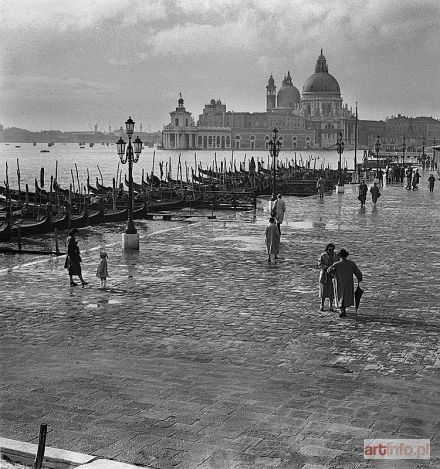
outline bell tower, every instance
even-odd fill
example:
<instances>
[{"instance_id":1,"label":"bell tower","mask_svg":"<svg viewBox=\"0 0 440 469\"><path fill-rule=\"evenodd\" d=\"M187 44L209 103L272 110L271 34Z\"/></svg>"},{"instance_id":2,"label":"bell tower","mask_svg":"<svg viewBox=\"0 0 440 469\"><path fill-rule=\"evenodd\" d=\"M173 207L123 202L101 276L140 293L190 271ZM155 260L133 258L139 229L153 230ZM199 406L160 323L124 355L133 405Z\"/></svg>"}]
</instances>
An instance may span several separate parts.
<instances>
[{"instance_id":1,"label":"bell tower","mask_svg":"<svg viewBox=\"0 0 440 469\"><path fill-rule=\"evenodd\" d=\"M274 83L274 79L272 74L271 74L266 87L267 93L266 92L267 103L266 110L269 111L275 108L276 108L276 87Z\"/></svg>"}]
</instances>

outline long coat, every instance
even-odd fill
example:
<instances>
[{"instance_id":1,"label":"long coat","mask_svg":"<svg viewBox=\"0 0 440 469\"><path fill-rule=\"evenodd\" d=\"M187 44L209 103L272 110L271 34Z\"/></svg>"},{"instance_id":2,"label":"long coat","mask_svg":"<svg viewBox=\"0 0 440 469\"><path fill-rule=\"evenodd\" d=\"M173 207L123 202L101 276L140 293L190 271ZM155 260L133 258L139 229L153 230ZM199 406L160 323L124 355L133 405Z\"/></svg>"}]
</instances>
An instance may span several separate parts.
<instances>
[{"instance_id":1,"label":"long coat","mask_svg":"<svg viewBox=\"0 0 440 469\"><path fill-rule=\"evenodd\" d=\"M334 292L336 303L339 308L344 308L354 305L354 287L353 274L360 281L362 281L362 273L354 262L345 258L341 258L341 259L328 268L328 272L334 276L333 280Z\"/></svg>"},{"instance_id":2,"label":"long coat","mask_svg":"<svg viewBox=\"0 0 440 469\"><path fill-rule=\"evenodd\" d=\"M358 198L364 203L365 203L368 189L367 185L365 183L361 183L359 186L359 194Z\"/></svg>"},{"instance_id":3,"label":"long coat","mask_svg":"<svg viewBox=\"0 0 440 469\"><path fill-rule=\"evenodd\" d=\"M64 267L69 270L69 275L81 275L81 262L80 251L76 239L72 236L67 237L67 255Z\"/></svg>"},{"instance_id":4,"label":"long coat","mask_svg":"<svg viewBox=\"0 0 440 469\"><path fill-rule=\"evenodd\" d=\"M275 255L279 253L280 245L280 236L277 225L274 223L270 223L266 228L265 234L266 238L266 245L268 254L275 254Z\"/></svg>"},{"instance_id":5,"label":"long coat","mask_svg":"<svg viewBox=\"0 0 440 469\"><path fill-rule=\"evenodd\" d=\"M324 298L334 299L334 294L333 281L332 283L333 276L327 272L328 267L329 267L340 258L335 254L331 257L327 252L323 252L320 256L318 262L318 266L320 269L319 279L320 289L320 297L326 299Z\"/></svg>"},{"instance_id":6,"label":"long coat","mask_svg":"<svg viewBox=\"0 0 440 469\"><path fill-rule=\"evenodd\" d=\"M380 192L378 186L373 186L370 188L370 192L372 197L372 202L375 204L377 201L380 194Z\"/></svg>"},{"instance_id":7,"label":"long coat","mask_svg":"<svg viewBox=\"0 0 440 469\"><path fill-rule=\"evenodd\" d=\"M317 184L316 186L320 195L324 194L325 188L325 179L321 177L320 177L317 182Z\"/></svg>"},{"instance_id":8,"label":"long coat","mask_svg":"<svg viewBox=\"0 0 440 469\"><path fill-rule=\"evenodd\" d=\"M283 222L285 210L286 210L285 201L282 199L278 199L274 202L273 209L275 209L275 217L277 221L277 223L281 224Z\"/></svg>"}]
</instances>

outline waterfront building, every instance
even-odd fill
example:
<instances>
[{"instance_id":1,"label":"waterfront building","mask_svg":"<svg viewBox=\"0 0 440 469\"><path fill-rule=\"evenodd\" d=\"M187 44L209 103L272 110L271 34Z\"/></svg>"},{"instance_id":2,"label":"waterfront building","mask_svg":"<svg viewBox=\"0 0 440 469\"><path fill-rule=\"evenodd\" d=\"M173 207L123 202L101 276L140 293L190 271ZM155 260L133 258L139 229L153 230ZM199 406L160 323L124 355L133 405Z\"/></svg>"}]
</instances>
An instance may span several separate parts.
<instances>
[{"instance_id":1,"label":"waterfront building","mask_svg":"<svg viewBox=\"0 0 440 469\"><path fill-rule=\"evenodd\" d=\"M174 111L170 112L171 122L164 127L162 134L162 144L165 149L192 149L197 148L197 129L191 112L187 111L184 106L184 100L180 92L178 103L178 107Z\"/></svg>"},{"instance_id":2,"label":"waterfront building","mask_svg":"<svg viewBox=\"0 0 440 469\"><path fill-rule=\"evenodd\" d=\"M266 111L253 113L228 111L225 104L218 100L212 99L205 106L196 125L192 124L192 117L183 106L183 100L180 95L178 108L171 114L171 123L164 126L162 142L165 149L267 149L274 126L279 130L278 137L285 150L333 148L341 131L347 146L354 145L355 116L347 104L343 105L339 84L335 78L329 74L326 60L321 50L315 69L315 73L310 76L304 85L302 95L294 85L289 70L278 92L274 77L270 75L266 89Z\"/></svg>"}]
</instances>

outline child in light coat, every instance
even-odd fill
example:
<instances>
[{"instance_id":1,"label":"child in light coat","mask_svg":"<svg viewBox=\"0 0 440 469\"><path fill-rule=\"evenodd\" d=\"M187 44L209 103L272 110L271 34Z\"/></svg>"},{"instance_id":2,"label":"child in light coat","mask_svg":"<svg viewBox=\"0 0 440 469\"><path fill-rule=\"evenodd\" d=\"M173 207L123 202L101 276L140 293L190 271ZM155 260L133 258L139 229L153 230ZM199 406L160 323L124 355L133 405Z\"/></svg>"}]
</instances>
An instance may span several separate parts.
<instances>
[{"instance_id":1,"label":"child in light coat","mask_svg":"<svg viewBox=\"0 0 440 469\"><path fill-rule=\"evenodd\" d=\"M106 286L106 280L109 275L108 274L108 264L107 260L108 256L106 252L101 250L100 255L100 262L98 265L97 269L96 276L101 279L101 288L105 288Z\"/></svg>"}]
</instances>

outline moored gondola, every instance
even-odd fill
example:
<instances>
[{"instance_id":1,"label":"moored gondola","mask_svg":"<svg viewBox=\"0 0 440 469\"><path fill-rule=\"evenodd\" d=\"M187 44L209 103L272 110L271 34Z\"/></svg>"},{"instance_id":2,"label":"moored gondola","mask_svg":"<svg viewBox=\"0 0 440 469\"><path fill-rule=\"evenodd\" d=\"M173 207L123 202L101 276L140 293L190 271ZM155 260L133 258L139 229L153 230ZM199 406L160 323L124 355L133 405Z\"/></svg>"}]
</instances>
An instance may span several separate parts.
<instances>
[{"instance_id":1,"label":"moored gondola","mask_svg":"<svg viewBox=\"0 0 440 469\"><path fill-rule=\"evenodd\" d=\"M4 224L0 225L0 242L6 242L10 240L11 238L11 233L10 224L8 223L2 223Z\"/></svg>"},{"instance_id":2,"label":"moored gondola","mask_svg":"<svg viewBox=\"0 0 440 469\"><path fill-rule=\"evenodd\" d=\"M46 215L41 221L33 223L28 222L23 220L19 223L14 225L11 229L12 236L17 236L19 231L21 236L37 235L44 234L50 232L52 228L52 224L51 215Z\"/></svg>"}]
</instances>

